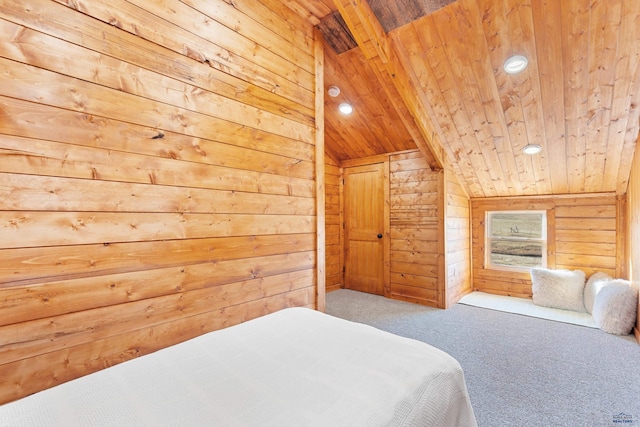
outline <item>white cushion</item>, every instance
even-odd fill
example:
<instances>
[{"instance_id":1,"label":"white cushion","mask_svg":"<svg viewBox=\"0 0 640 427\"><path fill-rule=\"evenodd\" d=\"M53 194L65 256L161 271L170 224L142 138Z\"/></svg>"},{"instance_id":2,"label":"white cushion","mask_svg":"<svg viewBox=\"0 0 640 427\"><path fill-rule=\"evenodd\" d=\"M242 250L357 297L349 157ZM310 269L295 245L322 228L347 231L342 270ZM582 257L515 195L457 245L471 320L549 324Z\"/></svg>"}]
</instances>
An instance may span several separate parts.
<instances>
[{"instance_id":1,"label":"white cushion","mask_svg":"<svg viewBox=\"0 0 640 427\"><path fill-rule=\"evenodd\" d=\"M592 313L595 296L606 283L613 278L606 273L602 272L596 272L589 277L585 286L584 293L584 302L585 308L588 313Z\"/></svg>"},{"instance_id":2,"label":"white cushion","mask_svg":"<svg viewBox=\"0 0 640 427\"><path fill-rule=\"evenodd\" d=\"M533 300L534 304L541 306L575 311L578 312L586 312L583 299L585 283L585 273L580 270L568 271L570 270L555 270L540 268L532 268L531 273Z\"/></svg>"},{"instance_id":3,"label":"white cushion","mask_svg":"<svg viewBox=\"0 0 640 427\"><path fill-rule=\"evenodd\" d=\"M636 320L638 301L638 290L630 286L630 282L625 280L616 279L607 282L597 294L595 298L593 309L593 316L597 326L604 331L612 334L621 335L626 335L630 333L634 325Z\"/></svg>"}]
</instances>

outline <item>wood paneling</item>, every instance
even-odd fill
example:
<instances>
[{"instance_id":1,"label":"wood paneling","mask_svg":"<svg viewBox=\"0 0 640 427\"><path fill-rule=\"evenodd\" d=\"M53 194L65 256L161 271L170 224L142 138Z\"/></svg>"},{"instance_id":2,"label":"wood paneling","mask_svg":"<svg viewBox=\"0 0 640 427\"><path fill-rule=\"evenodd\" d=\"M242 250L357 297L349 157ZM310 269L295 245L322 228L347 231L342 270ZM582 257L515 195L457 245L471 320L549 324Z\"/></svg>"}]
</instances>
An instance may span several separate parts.
<instances>
[{"instance_id":1,"label":"wood paneling","mask_svg":"<svg viewBox=\"0 0 640 427\"><path fill-rule=\"evenodd\" d=\"M471 291L471 263L469 220L469 198L455 176L444 171L433 171L418 150L413 150L393 154L343 162L341 165L350 166L389 162L389 190L388 223L390 239L389 258L390 291L387 295L392 298L437 307L445 308L453 304L463 295Z\"/></svg>"},{"instance_id":2,"label":"wood paneling","mask_svg":"<svg viewBox=\"0 0 640 427\"><path fill-rule=\"evenodd\" d=\"M309 19L314 25L318 25L323 17L327 16L330 12L335 10L335 6L332 0L282 0L282 3L286 4L290 8L294 10L307 19Z\"/></svg>"},{"instance_id":3,"label":"wood paneling","mask_svg":"<svg viewBox=\"0 0 640 427\"><path fill-rule=\"evenodd\" d=\"M446 308L454 304L464 295L472 291L471 262L471 216L470 201L463 188L454 174L448 168L441 173L443 182L441 190L444 215L442 239L444 243L444 286L442 306Z\"/></svg>"},{"instance_id":4,"label":"wood paneling","mask_svg":"<svg viewBox=\"0 0 640 427\"><path fill-rule=\"evenodd\" d=\"M633 161L632 173L630 178L626 201L626 234L625 232L626 255L624 261L627 277L636 288L640 288L640 151L636 151ZM640 316L634 329L636 339L640 344ZM640 313L640 302L638 312Z\"/></svg>"},{"instance_id":5,"label":"wood paneling","mask_svg":"<svg viewBox=\"0 0 640 427\"><path fill-rule=\"evenodd\" d=\"M150 3L141 0L101 2L35 0L28 5L10 0L0 8L0 206L0 312L0 404L206 332L290 306L323 307L324 288L324 206L324 173L323 120L322 47L310 23L278 0L237 1L168 0Z\"/></svg>"},{"instance_id":6,"label":"wood paneling","mask_svg":"<svg viewBox=\"0 0 640 427\"><path fill-rule=\"evenodd\" d=\"M469 196L473 198L616 192L619 196L626 192L640 121L640 2L627 0L592 1L588 0L458 0L424 16L412 13L421 2L393 2L334 0L336 2L291 0L318 17L319 3L328 8L327 14L338 10L360 46L344 55L335 55L331 60L349 72L341 77L340 84L347 87L365 77L367 82L376 81L382 89L373 94L360 88L349 96L357 100L360 111L375 111L378 105L391 102L402 121L404 129L385 126L389 135L409 136L435 170L448 163ZM327 144L340 161L392 149L382 136L373 137L370 128L382 126L379 116L368 115L347 121L332 108L327 108L327 121L348 127L350 137L328 138ZM513 54L525 54L529 62L528 68L520 74L510 75L503 70L504 61ZM526 144L539 144L544 151L534 157L521 152ZM417 18L396 28L390 15ZM365 60L354 61L358 50Z\"/></svg>"},{"instance_id":7,"label":"wood paneling","mask_svg":"<svg viewBox=\"0 0 640 427\"><path fill-rule=\"evenodd\" d=\"M342 288L344 287L343 267L344 265L342 233L343 228L342 209L342 182L341 171L337 164L329 157L325 155L325 190L326 202L325 207L326 229L326 265L327 273L326 288L327 292Z\"/></svg>"},{"instance_id":8,"label":"wood paneling","mask_svg":"<svg viewBox=\"0 0 640 427\"><path fill-rule=\"evenodd\" d=\"M477 199L472 200L473 289L486 292L525 297L531 297L531 281L529 272L515 272L489 269L485 268L485 241L485 212L495 210L547 210L547 262L549 268L567 269L572 270L577 269L585 271L587 277L600 270L614 277L624 277L624 267L617 260L625 250L619 243L619 235L625 231L620 229L617 218L620 200L613 193L578 197L556 197Z\"/></svg>"},{"instance_id":9,"label":"wood paneling","mask_svg":"<svg viewBox=\"0 0 640 427\"><path fill-rule=\"evenodd\" d=\"M320 311L325 311L326 307L326 226L325 206L326 202L325 197L325 148L324 143L325 137L324 114L324 45L320 33L314 28L314 51L315 65L314 69L315 91L315 162L315 196L316 216L315 221L316 227L316 308Z\"/></svg>"},{"instance_id":10,"label":"wood paneling","mask_svg":"<svg viewBox=\"0 0 640 427\"><path fill-rule=\"evenodd\" d=\"M432 169L441 169L443 165L441 149L435 133L431 107L422 102L420 93L417 89L417 84L411 71L403 68L401 58L402 52L394 48L395 42L387 36L366 1L352 2L345 0L336 0L336 5L357 41L369 67L374 70L378 83L384 90L403 120L404 125L411 135L415 144L422 154Z\"/></svg>"},{"instance_id":11,"label":"wood paneling","mask_svg":"<svg viewBox=\"0 0 640 427\"><path fill-rule=\"evenodd\" d=\"M389 181L390 195L391 268L391 297L397 299L439 307L441 294L439 269L438 242L441 237L438 233L438 207L439 187L438 172L432 172L419 151L414 151L390 156L390 177Z\"/></svg>"},{"instance_id":12,"label":"wood paneling","mask_svg":"<svg viewBox=\"0 0 640 427\"><path fill-rule=\"evenodd\" d=\"M368 157L375 155L411 149L415 149L416 145L410 132L406 127L398 124L403 122L402 114L408 114L403 110L397 111L398 99L392 88L385 89L380 87L375 71L368 67L361 51L357 48L337 56L329 46L325 50L326 63L325 88L336 86L340 88L340 95L333 98L326 94L325 99L326 150L337 161ZM348 116L338 113L338 105L348 101L354 108L354 112Z\"/></svg>"}]
</instances>

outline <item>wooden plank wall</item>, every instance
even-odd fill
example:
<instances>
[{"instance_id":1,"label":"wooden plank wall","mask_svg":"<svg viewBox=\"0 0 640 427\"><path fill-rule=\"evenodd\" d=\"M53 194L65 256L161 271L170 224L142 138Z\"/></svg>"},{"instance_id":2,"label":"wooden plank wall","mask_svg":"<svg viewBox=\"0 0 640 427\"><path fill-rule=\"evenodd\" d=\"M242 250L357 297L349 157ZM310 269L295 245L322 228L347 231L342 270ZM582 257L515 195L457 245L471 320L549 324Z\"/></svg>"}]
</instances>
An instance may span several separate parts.
<instances>
[{"instance_id":1,"label":"wooden plank wall","mask_svg":"<svg viewBox=\"0 0 640 427\"><path fill-rule=\"evenodd\" d=\"M567 269L579 269L585 271L587 277L597 271L602 271L614 277L625 277L623 261L624 247L623 240L624 230L619 219L623 214L619 208L624 201L613 194L600 194L602 195L505 198L479 199L472 199L472 224L473 286L475 290L492 293L525 297L531 297L531 281L528 273L484 269L484 238L485 212L491 210L548 210L548 243L547 254L548 268Z\"/></svg>"},{"instance_id":2,"label":"wooden plank wall","mask_svg":"<svg viewBox=\"0 0 640 427\"><path fill-rule=\"evenodd\" d=\"M431 170L419 151L390 155L390 207L391 267L390 282L391 298L435 306L440 306L440 291L441 279L438 265L439 253L438 205L440 189L439 173Z\"/></svg>"},{"instance_id":3,"label":"wooden plank wall","mask_svg":"<svg viewBox=\"0 0 640 427\"><path fill-rule=\"evenodd\" d=\"M635 287L640 288L640 149L636 148L627 192L626 207L626 246L625 261L627 277ZM640 343L640 316L639 316L634 330L637 342ZM638 313L640 313L640 302L639 300Z\"/></svg>"},{"instance_id":4,"label":"wooden plank wall","mask_svg":"<svg viewBox=\"0 0 640 427\"><path fill-rule=\"evenodd\" d=\"M198 335L286 307L316 305L315 61L312 26L277 0L245 1L167 0L159 3L140 0L79 1L53 0L5 0L0 9L0 363L0 404Z\"/></svg>"},{"instance_id":5,"label":"wooden plank wall","mask_svg":"<svg viewBox=\"0 0 640 427\"><path fill-rule=\"evenodd\" d=\"M465 191L451 171L433 171L418 149L342 162L341 167L389 162L389 198L390 270L389 297L396 299L437 307L445 308L453 304L462 296L471 291L470 212L470 203ZM333 179L327 175L327 182ZM331 209L328 204L327 213ZM328 193L331 186L327 185Z\"/></svg>"},{"instance_id":6,"label":"wooden plank wall","mask_svg":"<svg viewBox=\"0 0 640 427\"><path fill-rule=\"evenodd\" d=\"M444 212L445 276L444 300L441 305L446 309L454 304L464 295L472 291L471 268L471 236L470 201L464 189L451 169L443 169L442 175L443 185Z\"/></svg>"},{"instance_id":7,"label":"wooden plank wall","mask_svg":"<svg viewBox=\"0 0 640 427\"><path fill-rule=\"evenodd\" d=\"M342 203L342 198L341 185L342 179L341 170L337 163L330 156L325 156L325 186L326 206L325 211L326 233L326 291L329 292L344 287L344 278L343 271L344 259L343 252Z\"/></svg>"}]
</instances>

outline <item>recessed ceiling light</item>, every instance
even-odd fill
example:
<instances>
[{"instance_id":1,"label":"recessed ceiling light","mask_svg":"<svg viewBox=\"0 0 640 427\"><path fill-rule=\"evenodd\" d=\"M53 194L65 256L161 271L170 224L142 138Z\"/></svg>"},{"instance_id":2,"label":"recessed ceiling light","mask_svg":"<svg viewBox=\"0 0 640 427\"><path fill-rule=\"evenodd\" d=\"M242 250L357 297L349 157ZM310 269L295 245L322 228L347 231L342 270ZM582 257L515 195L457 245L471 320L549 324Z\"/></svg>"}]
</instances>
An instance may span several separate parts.
<instances>
[{"instance_id":1,"label":"recessed ceiling light","mask_svg":"<svg viewBox=\"0 0 640 427\"><path fill-rule=\"evenodd\" d=\"M340 91L339 87L335 86L331 86L328 88L328 92L329 96L334 97L334 98L338 96L339 95L341 91Z\"/></svg>"},{"instance_id":2,"label":"recessed ceiling light","mask_svg":"<svg viewBox=\"0 0 640 427\"><path fill-rule=\"evenodd\" d=\"M353 108L351 104L347 103L341 103L339 106L339 111L343 114L347 115L352 113L353 112Z\"/></svg>"},{"instance_id":3,"label":"recessed ceiling light","mask_svg":"<svg viewBox=\"0 0 640 427\"><path fill-rule=\"evenodd\" d=\"M523 151L525 154L532 155L540 153L542 149L540 145L536 144L529 144L524 147L523 146Z\"/></svg>"},{"instance_id":4,"label":"recessed ceiling light","mask_svg":"<svg viewBox=\"0 0 640 427\"><path fill-rule=\"evenodd\" d=\"M524 70L528 65L528 61L526 57L522 55L514 55L507 59L504 64L504 71L510 74L515 74L520 72Z\"/></svg>"}]
</instances>

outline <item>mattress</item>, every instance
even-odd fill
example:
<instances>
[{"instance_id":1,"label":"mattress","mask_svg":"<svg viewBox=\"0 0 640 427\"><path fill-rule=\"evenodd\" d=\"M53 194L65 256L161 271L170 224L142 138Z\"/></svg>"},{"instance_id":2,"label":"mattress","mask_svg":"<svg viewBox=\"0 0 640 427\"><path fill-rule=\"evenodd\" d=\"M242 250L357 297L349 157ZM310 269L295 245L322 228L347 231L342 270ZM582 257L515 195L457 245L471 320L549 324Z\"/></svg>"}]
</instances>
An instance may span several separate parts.
<instances>
[{"instance_id":1,"label":"mattress","mask_svg":"<svg viewBox=\"0 0 640 427\"><path fill-rule=\"evenodd\" d=\"M0 406L0 425L7 426L331 426L475 426L476 422L460 364L447 353L421 342L397 336L369 326L348 321L306 308L289 308L238 325L203 335L185 342L66 383L13 402Z\"/></svg>"}]
</instances>

